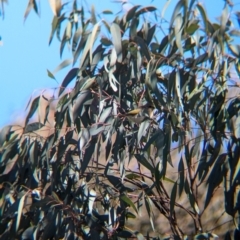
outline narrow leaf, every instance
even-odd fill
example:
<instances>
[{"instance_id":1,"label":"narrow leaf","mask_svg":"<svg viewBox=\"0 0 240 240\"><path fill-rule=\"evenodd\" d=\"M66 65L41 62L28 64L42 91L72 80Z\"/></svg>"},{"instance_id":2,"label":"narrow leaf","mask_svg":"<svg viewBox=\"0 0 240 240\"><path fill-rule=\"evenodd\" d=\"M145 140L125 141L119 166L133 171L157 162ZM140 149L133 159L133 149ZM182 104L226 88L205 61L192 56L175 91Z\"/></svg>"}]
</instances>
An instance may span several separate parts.
<instances>
[{"instance_id":1,"label":"narrow leaf","mask_svg":"<svg viewBox=\"0 0 240 240\"><path fill-rule=\"evenodd\" d=\"M177 182L175 182L174 186L173 186L170 198L170 213L172 216L174 209L175 203L177 191L177 185L178 187Z\"/></svg>"},{"instance_id":2,"label":"narrow leaf","mask_svg":"<svg viewBox=\"0 0 240 240\"><path fill-rule=\"evenodd\" d=\"M66 86L77 76L79 69L80 68L74 68L70 70L64 79L60 87L58 96L60 96L62 92L63 92Z\"/></svg>"},{"instance_id":3,"label":"narrow leaf","mask_svg":"<svg viewBox=\"0 0 240 240\"><path fill-rule=\"evenodd\" d=\"M135 205L126 195L122 195L120 198L126 203L134 209L137 214L138 214L138 211Z\"/></svg>"},{"instance_id":4,"label":"narrow leaf","mask_svg":"<svg viewBox=\"0 0 240 240\"><path fill-rule=\"evenodd\" d=\"M112 37L112 41L117 54L117 56L118 62L122 62L122 43L121 30L118 24L114 23L113 23L110 28L111 33Z\"/></svg>"},{"instance_id":5,"label":"narrow leaf","mask_svg":"<svg viewBox=\"0 0 240 240\"><path fill-rule=\"evenodd\" d=\"M207 16L206 11L201 3L199 3L196 5L199 11L200 12L203 19L204 24L205 28L205 32L208 33L208 20Z\"/></svg>"},{"instance_id":6,"label":"narrow leaf","mask_svg":"<svg viewBox=\"0 0 240 240\"><path fill-rule=\"evenodd\" d=\"M101 13L104 14L112 14L114 13L110 10L105 10Z\"/></svg>"},{"instance_id":7,"label":"narrow leaf","mask_svg":"<svg viewBox=\"0 0 240 240\"><path fill-rule=\"evenodd\" d=\"M53 72L53 74L57 73L59 71L64 68L68 66L72 63L73 60L71 59L67 59L65 60L60 64L59 64Z\"/></svg>"},{"instance_id":8,"label":"narrow leaf","mask_svg":"<svg viewBox=\"0 0 240 240\"><path fill-rule=\"evenodd\" d=\"M48 78L49 77L53 79L56 80L56 79L52 73L47 69Z\"/></svg>"},{"instance_id":9,"label":"narrow leaf","mask_svg":"<svg viewBox=\"0 0 240 240\"><path fill-rule=\"evenodd\" d=\"M18 209L16 223L16 233L18 229L18 227L19 227L22 214L22 209L23 211L25 197L26 195L24 194L20 199L18 206Z\"/></svg>"},{"instance_id":10,"label":"narrow leaf","mask_svg":"<svg viewBox=\"0 0 240 240\"><path fill-rule=\"evenodd\" d=\"M91 65L92 63L92 55L94 42L96 41L97 35L100 30L100 25L101 21L99 22L98 23L94 25L92 32L90 41L89 46L90 62Z\"/></svg>"},{"instance_id":11,"label":"narrow leaf","mask_svg":"<svg viewBox=\"0 0 240 240\"><path fill-rule=\"evenodd\" d=\"M30 109L26 118L25 125L27 124L29 120L33 115L36 111L39 105L40 96L39 96L35 98L32 102Z\"/></svg>"}]
</instances>

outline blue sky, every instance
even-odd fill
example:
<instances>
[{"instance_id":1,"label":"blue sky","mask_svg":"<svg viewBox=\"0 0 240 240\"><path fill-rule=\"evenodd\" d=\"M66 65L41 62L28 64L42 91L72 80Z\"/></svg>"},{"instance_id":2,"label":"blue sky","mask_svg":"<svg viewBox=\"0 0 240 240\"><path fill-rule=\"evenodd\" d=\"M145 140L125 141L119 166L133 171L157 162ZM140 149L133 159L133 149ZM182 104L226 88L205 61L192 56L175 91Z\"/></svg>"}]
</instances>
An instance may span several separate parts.
<instances>
[{"instance_id":1,"label":"blue sky","mask_svg":"<svg viewBox=\"0 0 240 240\"><path fill-rule=\"evenodd\" d=\"M40 18L32 11L26 21L22 21L28 1L10 0L8 5L5 9L5 20L0 19L0 34L3 43L0 47L0 67L1 71L0 80L1 87L0 96L0 128L7 124L18 123L26 114L25 109L28 101L32 94L38 94L45 89L53 88L57 88L58 84L52 79L47 76L47 69L53 71L60 62L72 56L66 47L61 61L59 53L60 44L55 38L49 47L48 42L51 28L51 24L53 15L47 0L41 0L41 14ZM109 0L88 0L89 7L94 3L96 11L100 12L107 9L117 13L121 8L121 4L116 4ZM206 5L207 11L211 19L219 15L224 5L224 0L206 0L202 2ZM153 5L157 7L161 10L167 0L157 0L153 1L149 0L132 0L132 4L149 5ZM70 68L66 68L55 75L60 84ZM172 0L165 14L166 17L172 13L173 8L178 0Z\"/></svg>"}]
</instances>

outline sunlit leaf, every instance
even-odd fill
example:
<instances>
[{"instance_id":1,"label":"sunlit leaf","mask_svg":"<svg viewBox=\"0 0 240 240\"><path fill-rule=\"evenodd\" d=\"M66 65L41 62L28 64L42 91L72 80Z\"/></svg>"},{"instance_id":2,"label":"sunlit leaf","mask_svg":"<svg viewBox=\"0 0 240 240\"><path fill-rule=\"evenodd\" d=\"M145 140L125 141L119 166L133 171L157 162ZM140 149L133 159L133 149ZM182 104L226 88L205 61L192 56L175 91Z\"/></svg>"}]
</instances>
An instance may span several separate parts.
<instances>
[{"instance_id":1,"label":"sunlit leaf","mask_svg":"<svg viewBox=\"0 0 240 240\"><path fill-rule=\"evenodd\" d=\"M122 62L122 48L121 35L121 31L119 25L118 25L115 23L114 22L111 26L110 30L112 35L112 41L117 54L117 56L118 62Z\"/></svg>"},{"instance_id":2,"label":"sunlit leaf","mask_svg":"<svg viewBox=\"0 0 240 240\"><path fill-rule=\"evenodd\" d=\"M126 195L122 195L121 198L122 200L134 209L136 213L138 213L137 209L135 205L131 200L132 199L129 199Z\"/></svg>"},{"instance_id":3,"label":"sunlit leaf","mask_svg":"<svg viewBox=\"0 0 240 240\"><path fill-rule=\"evenodd\" d=\"M52 27L50 36L49 41L49 46L51 44L52 40L57 28L57 26L59 22L58 17L54 16L52 22Z\"/></svg>"},{"instance_id":4,"label":"sunlit leaf","mask_svg":"<svg viewBox=\"0 0 240 240\"><path fill-rule=\"evenodd\" d=\"M199 3L196 5L199 11L200 12L203 19L203 21L205 28L206 33L208 33L208 21L207 23L208 19L207 16L206 11L201 3Z\"/></svg>"},{"instance_id":5,"label":"sunlit leaf","mask_svg":"<svg viewBox=\"0 0 240 240\"><path fill-rule=\"evenodd\" d=\"M24 203L26 195L24 194L20 199L18 205L17 215L16 224L16 233L19 227L22 215L23 207L24 207Z\"/></svg>"},{"instance_id":6,"label":"sunlit leaf","mask_svg":"<svg viewBox=\"0 0 240 240\"><path fill-rule=\"evenodd\" d=\"M54 16L59 16L61 8L62 5L61 0L49 0L49 3L51 7L52 13L53 11Z\"/></svg>"},{"instance_id":7,"label":"sunlit leaf","mask_svg":"<svg viewBox=\"0 0 240 240\"><path fill-rule=\"evenodd\" d=\"M181 0L179 1L178 1L177 5L176 5L171 18L169 26L169 30L171 30L173 28L173 24L176 18L179 13L179 12L183 6L183 2L185 2Z\"/></svg>"},{"instance_id":8,"label":"sunlit leaf","mask_svg":"<svg viewBox=\"0 0 240 240\"><path fill-rule=\"evenodd\" d=\"M153 208L152 210L153 205L152 201L150 197L146 196L145 199L145 203L149 218L153 231L155 231L155 229L153 219Z\"/></svg>"},{"instance_id":9,"label":"sunlit leaf","mask_svg":"<svg viewBox=\"0 0 240 240\"><path fill-rule=\"evenodd\" d=\"M92 60L93 56L92 55L93 49L93 45L96 40L98 32L99 32L100 28L100 26L101 22L99 22L95 24L92 31L91 38L89 44L89 50L90 60L90 64L92 64Z\"/></svg>"}]
</instances>

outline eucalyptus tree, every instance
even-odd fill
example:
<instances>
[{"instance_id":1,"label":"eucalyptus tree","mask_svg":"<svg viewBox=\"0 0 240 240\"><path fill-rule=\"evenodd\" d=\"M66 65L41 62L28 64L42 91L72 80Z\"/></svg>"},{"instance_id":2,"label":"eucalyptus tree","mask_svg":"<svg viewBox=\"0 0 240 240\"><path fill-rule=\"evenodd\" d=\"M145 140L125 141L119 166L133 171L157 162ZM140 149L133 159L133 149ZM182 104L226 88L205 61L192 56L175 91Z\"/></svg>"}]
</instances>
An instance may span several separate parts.
<instances>
[{"instance_id":1,"label":"eucalyptus tree","mask_svg":"<svg viewBox=\"0 0 240 240\"><path fill-rule=\"evenodd\" d=\"M64 4L59 1L51 1L54 14L49 43L55 36L60 40L60 56L66 45L71 46L72 60L65 60L59 66L58 70L72 63L73 68L69 71L56 92L50 97L43 93L29 100L28 109L24 126L10 125L3 128L0 133L0 191L1 197L0 206L0 239L109 239L148 238L161 239L168 234L166 239L181 239L185 238L206 239L217 238L216 232L222 238L229 239L233 236L237 239L239 235L239 154L240 150L239 137L239 113L240 101L238 96L229 96L240 87L237 81L240 70L239 21L240 12L235 12L235 5L228 1L224 3L223 10L218 21L211 22L203 5L195 0L180 0L175 7L169 22L164 19L165 6L160 15L157 7L136 5L125 13L120 13L109 22L103 15L113 13L108 10L96 15L94 7L88 12L75 0ZM142 215L152 229L139 228L137 224ZM37 1L30 1L24 17L26 17L32 8L38 13ZM222 212L216 217L210 210L209 205L221 207ZM219 223L222 213L227 215L231 221L227 226ZM159 216L165 218L166 224L163 229L157 220ZM48 76L54 78L54 74L48 70ZM209 222L214 223L213 228L209 229ZM70 89L69 84L74 82L74 87ZM221 205L216 202L216 193Z\"/></svg>"}]
</instances>

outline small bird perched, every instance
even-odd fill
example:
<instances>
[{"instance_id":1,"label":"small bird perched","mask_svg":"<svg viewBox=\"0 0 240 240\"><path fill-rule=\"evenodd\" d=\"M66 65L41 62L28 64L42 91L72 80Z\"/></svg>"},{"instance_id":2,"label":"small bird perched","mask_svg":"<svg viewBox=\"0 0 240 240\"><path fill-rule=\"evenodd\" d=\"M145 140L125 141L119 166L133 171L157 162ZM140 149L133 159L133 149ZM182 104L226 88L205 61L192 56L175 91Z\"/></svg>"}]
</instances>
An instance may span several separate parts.
<instances>
[{"instance_id":1,"label":"small bird perched","mask_svg":"<svg viewBox=\"0 0 240 240\"><path fill-rule=\"evenodd\" d=\"M131 121L138 123L140 123L147 119L152 119L153 117L154 111L154 107L152 105L148 104L145 105L141 106L140 106L135 109L132 110L124 114L121 114L118 116L122 117L126 117Z\"/></svg>"},{"instance_id":2,"label":"small bird perched","mask_svg":"<svg viewBox=\"0 0 240 240\"><path fill-rule=\"evenodd\" d=\"M137 108L130 111L125 114L127 116L135 116L139 114L142 115L146 115L146 114L150 117L148 118L152 118L153 117L153 113L154 107L152 105L146 104L147 105L140 106Z\"/></svg>"}]
</instances>

